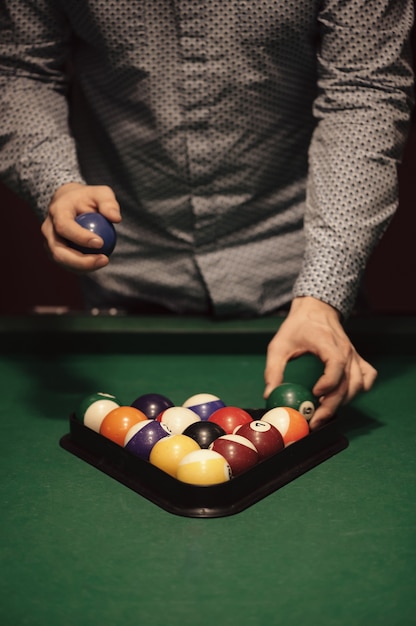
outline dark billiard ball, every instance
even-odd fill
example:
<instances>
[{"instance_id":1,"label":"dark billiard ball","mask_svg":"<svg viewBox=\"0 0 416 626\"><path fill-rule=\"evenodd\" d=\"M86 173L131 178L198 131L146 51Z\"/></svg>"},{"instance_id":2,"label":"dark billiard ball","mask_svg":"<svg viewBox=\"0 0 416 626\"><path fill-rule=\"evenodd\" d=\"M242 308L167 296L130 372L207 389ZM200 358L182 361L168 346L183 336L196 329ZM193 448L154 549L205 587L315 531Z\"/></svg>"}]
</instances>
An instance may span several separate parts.
<instances>
[{"instance_id":1,"label":"dark billiard ball","mask_svg":"<svg viewBox=\"0 0 416 626\"><path fill-rule=\"evenodd\" d=\"M231 467L232 475L236 476L253 467L259 461L259 455L253 443L247 439L237 434L227 434L216 439L208 448L222 455L227 461Z\"/></svg>"},{"instance_id":2,"label":"dark billiard ball","mask_svg":"<svg viewBox=\"0 0 416 626\"><path fill-rule=\"evenodd\" d=\"M127 433L124 440L124 448L142 459L148 460L152 449L157 442L163 438L172 435L165 425L153 419L149 419L137 423L130 428Z\"/></svg>"},{"instance_id":3,"label":"dark billiard ball","mask_svg":"<svg viewBox=\"0 0 416 626\"><path fill-rule=\"evenodd\" d=\"M156 419L159 414L166 409L170 407L174 406L174 404L170 399L163 395L155 393L148 393L140 396L133 401L131 405L132 406L140 410L150 419Z\"/></svg>"},{"instance_id":4,"label":"dark billiard ball","mask_svg":"<svg viewBox=\"0 0 416 626\"><path fill-rule=\"evenodd\" d=\"M117 238L115 229L112 223L99 213L93 212L89 212L78 215L75 220L79 225L102 238L104 242L102 248L91 248L78 245L72 242L68 242L71 247L85 254L104 254L109 257L115 248Z\"/></svg>"},{"instance_id":5,"label":"dark billiard ball","mask_svg":"<svg viewBox=\"0 0 416 626\"><path fill-rule=\"evenodd\" d=\"M298 411L290 407L275 407L266 412L261 419L261 421L265 421L275 426L282 436L286 447L287 446L305 437L310 433L309 424L305 417Z\"/></svg>"},{"instance_id":6,"label":"dark billiard ball","mask_svg":"<svg viewBox=\"0 0 416 626\"><path fill-rule=\"evenodd\" d=\"M183 404L183 406L189 408L198 414L202 420L207 420L213 412L220 408L224 407L225 403L217 396L213 394L207 393L201 393L192 396L187 399Z\"/></svg>"},{"instance_id":7,"label":"dark billiard ball","mask_svg":"<svg viewBox=\"0 0 416 626\"><path fill-rule=\"evenodd\" d=\"M180 462L177 469L177 479L188 484L203 486L215 485L229 481L232 476L231 468L225 458L221 455L212 450L206 449L191 452L184 457Z\"/></svg>"},{"instance_id":8,"label":"dark billiard ball","mask_svg":"<svg viewBox=\"0 0 416 626\"><path fill-rule=\"evenodd\" d=\"M205 421L201 421L193 423L184 430L183 434L188 436L195 440L199 444L202 449L207 449L214 440L219 437L226 434L223 428L214 422Z\"/></svg>"},{"instance_id":9,"label":"dark billiard ball","mask_svg":"<svg viewBox=\"0 0 416 626\"><path fill-rule=\"evenodd\" d=\"M232 434L237 427L245 423L248 423L252 421L251 415L243 409L233 406L226 406L228 407L223 407L215 411L208 419L208 421L216 423L222 427L227 434Z\"/></svg>"},{"instance_id":10,"label":"dark billiard ball","mask_svg":"<svg viewBox=\"0 0 416 626\"><path fill-rule=\"evenodd\" d=\"M237 434L246 438L252 442L258 452L260 460L270 457L284 448L284 441L282 436L275 426L265 421L258 420L254 420L250 423L244 424L238 427L234 432Z\"/></svg>"},{"instance_id":11,"label":"dark billiard ball","mask_svg":"<svg viewBox=\"0 0 416 626\"><path fill-rule=\"evenodd\" d=\"M266 409L271 409L277 407L290 407L295 409L301 413L309 422L315 412L318 400L309 389L300 384L287 382L280 385L272 391L266 401Z\"/></svg>"},{"instance_id":12,"label":"dark billiard ball","mask_svg":"<svg viewBox=\"0 0 416 626\"><path fill-rule=\"evenodd\" d=\"M75 413L76 418L83 423L87 427L97 432L99 432L103 420L110 411L121 405L121 401L116 396L106 393L98 392L84 397L81 401Z\"/></svg>"}]
</instances>

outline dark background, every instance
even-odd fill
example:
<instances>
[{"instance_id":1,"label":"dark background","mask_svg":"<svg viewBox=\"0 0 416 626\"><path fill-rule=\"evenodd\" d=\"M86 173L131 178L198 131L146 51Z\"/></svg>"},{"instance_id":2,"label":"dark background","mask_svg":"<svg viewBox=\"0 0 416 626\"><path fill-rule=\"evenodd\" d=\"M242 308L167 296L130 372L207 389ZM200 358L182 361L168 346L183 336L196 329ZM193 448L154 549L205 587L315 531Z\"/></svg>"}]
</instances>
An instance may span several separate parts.
<instances>
[{"instance_id":1,"label":"dark background","mask_svg":"<svg viewBox=\"0 0 416 626\"><path fill-rule=\"evenodd\" d=\"M1 283L0 314L22 314L31 312L37 307L66 307L75 311L83 308L76 276L59 267L50 260L44 248L40 225L31 208L8 189L0 183L0 210L3 217L2 228L2 244L0 248L0 279ZM371 256L362 284L361 308L372 314L416 314L416 252L415 248L416 232L416 115L414 114L405 153L399 172L400 194L399 208L385 235ZM416 37L413 36L415 51Z\"/></svg>"}]
</instances>

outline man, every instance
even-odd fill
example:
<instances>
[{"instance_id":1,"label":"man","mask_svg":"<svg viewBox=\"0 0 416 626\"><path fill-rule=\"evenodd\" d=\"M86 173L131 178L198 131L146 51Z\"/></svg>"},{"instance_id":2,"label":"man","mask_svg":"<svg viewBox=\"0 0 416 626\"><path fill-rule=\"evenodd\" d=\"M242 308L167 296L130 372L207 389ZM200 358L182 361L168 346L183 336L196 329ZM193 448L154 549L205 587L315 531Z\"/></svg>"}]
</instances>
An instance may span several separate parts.
<instances>
[{"instance_id":1,"label":"man","mask_svg":"<svg viewBox=\"0 0 416 626\"><path fill-rule=\"evenodd\" d=\"M310 426L316 427L360 391L372 388L376 370L355 351L341 324L350 314L366 261L397 207L397 167L405 141L412 102L412 75L408 40L414 12L411 0L310 0L281 2L176 0L64 2L1 0L1 168L3 179L36 207L51 255L56 262L81 274L87 306L117 306L130 311L167 311L228 317L270 316L290 303L289 315L269 345L265 372L265 398L282 379L286 361L308 351L317 355L326 366L313 391L322 400ZM74 216L85 211L98 211L117 224L118 246L110 261L103 255L83 255L67 246L68 240L95 248L102 243L74 222Z\"/></svg>"}]
</instances>

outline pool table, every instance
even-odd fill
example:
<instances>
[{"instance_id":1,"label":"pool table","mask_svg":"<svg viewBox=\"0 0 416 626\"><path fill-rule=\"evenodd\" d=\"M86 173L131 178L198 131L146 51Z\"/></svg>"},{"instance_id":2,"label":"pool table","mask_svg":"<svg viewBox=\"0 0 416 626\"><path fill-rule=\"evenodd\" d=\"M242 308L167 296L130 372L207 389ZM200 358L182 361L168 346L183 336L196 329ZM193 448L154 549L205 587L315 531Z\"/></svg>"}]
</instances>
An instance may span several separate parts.
<instances>
[{"instance_id":1,"label":"pool table","mask_svg":"<svg viewBox=\"0 0 416 626\"><path fill-rule=\"evenodd\" d=\"M378 368L379 376L373 389L341 409L334 423L346 445L235 514L206 518L172 513L63 447L60 442L69 432L69 418L83 396L93 391L106 391L130 402L139 394L158 391L179 404L194 393L210 392L239 407L261 407L266 346L284 318L237 321L216 321L198 318L50 315L0 318L1 418L1 572L0 623L4 626L98 626L206 626L253 626L309 624L313 626L414 626L416 619L416 320L411 317L352 318L347 329L360 352ZM285 378L312 385L321 365L309 355L289 364Z\"/></svg>"}]
</instances>

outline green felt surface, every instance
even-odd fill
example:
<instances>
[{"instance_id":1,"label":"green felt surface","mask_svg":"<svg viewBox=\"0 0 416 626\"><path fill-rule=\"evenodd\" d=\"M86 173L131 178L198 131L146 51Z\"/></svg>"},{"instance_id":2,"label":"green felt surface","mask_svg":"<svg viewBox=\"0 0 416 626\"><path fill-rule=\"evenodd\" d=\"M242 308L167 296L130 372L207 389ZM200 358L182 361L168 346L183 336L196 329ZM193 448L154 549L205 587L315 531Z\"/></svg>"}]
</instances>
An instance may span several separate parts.
<instances>
[{"instance_id":1,"label":"green felt surface","mask_svg":"<svg viewBox=\"0 0 416 626\"><path fill-rule=\"evenodd\" d=\"M262 401L264 358L263 347L272 326L239 325L239 333L260 333L258 351L229 351L231 332L226 328L220 343L201 353L184 321L180 329L194 347L184 352L150 352L115 351L112 341L98 351L89 333L115 333L98 319L83 336L84 350L59 350L59 341L53 353L9 349L0 356L0 378L2 387L0 460L2 513L0 520L1 573L0 622L3 626L43 625L113 626L262 625L406 626L415 624L416 606L416 507L415 503L416 361L412 354L375 350L373 361L380 374L374 389L340 411L341 431L350 439L348 448L243 512L233 516L215 519L190 519L169 514L61 448L58 441L68 430L67 418L84 394L98 390L112 392L129 402L148 390L164 393L178 403L194 393L209 391L221 396L227 403L254 407ZM316 377L316 363L311 359L301 359L291 364L290 377L305 381ZM164 334L156 324L152 331L162 343ZM36 332L36 323L23 328L27 336ZM62 328L67 343L75 329Z\"/></svg>"}]
</instances>

